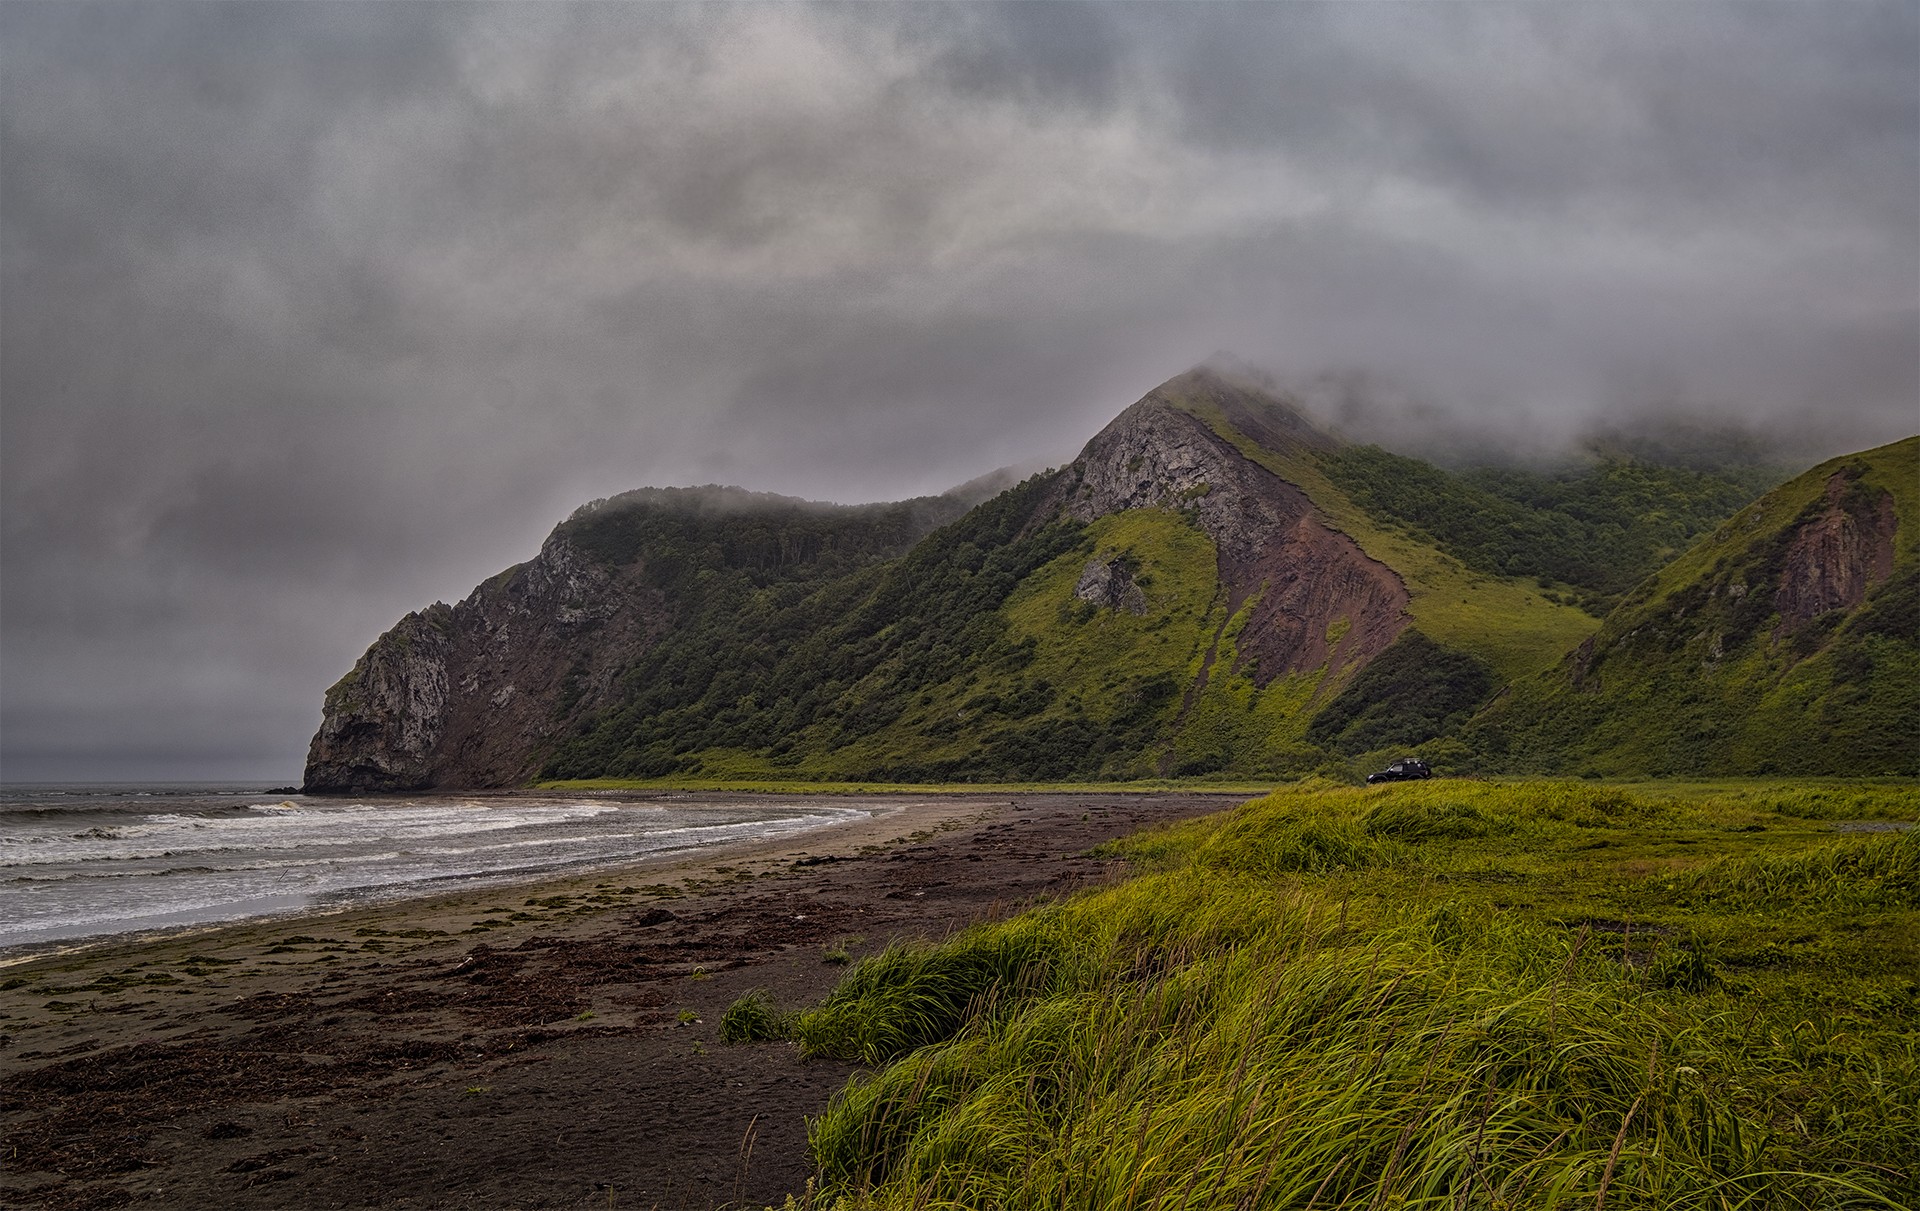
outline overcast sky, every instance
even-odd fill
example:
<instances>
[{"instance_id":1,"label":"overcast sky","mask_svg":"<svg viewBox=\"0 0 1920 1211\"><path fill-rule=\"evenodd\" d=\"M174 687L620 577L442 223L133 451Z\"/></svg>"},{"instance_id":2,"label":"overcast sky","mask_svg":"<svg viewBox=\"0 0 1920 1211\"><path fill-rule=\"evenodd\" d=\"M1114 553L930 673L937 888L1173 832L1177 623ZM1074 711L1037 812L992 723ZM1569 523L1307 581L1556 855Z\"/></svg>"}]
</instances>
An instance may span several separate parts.
<instances>
[{"instance_id":1,"label":"overcast sky","mask_svg":"<svg viewBox=\"0 0 1920 1211\"><path fill-rule=\"evenodd\" d=\"M0 4L1 775L9 779L297 778L324 691L394 619L526 557L576 503L638 485L720 482L850 503L935 491L1010 462L1062 461L1127 402L1219 349L1296 379L1359 374L1388 396L1542 447L1605 417L1687 408L1809 436L1808 457L1888 441L1920 428L1920 8L1914 3L863 5L32 3Z\"/></svg>"}]
</instances>

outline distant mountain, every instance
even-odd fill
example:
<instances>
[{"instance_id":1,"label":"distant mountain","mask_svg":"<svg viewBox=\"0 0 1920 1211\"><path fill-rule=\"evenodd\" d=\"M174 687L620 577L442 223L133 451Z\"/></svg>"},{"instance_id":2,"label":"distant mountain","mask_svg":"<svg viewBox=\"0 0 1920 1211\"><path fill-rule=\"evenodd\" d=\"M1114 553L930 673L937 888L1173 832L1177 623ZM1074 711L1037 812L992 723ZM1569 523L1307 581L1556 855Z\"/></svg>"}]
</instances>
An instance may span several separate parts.
<instances>
[{"instance_id":1,"label":"distant mountain","mask_svg":"<svg viewBox=\"0 0 1920 1211\"><path fill-rule=\"evenodd\" d=\"M826 506L728 489L643 490L584 508L553 532L537 558L494 577L457 606L438 605L402 620L329 693L305 780L314 792L512 785L533 779L697 777L814 780L1060 780L1216 773L1267 775L1460 733L1493 696L1551 670L1600 626L1589 608L1739 504L1712 475L1615 460L1623 490L1569 478L1542 503L1398 456L1345 445L1253 380L1200 368L1167 382L1121 413L1068 465L997 492L993 480L901 505ZM1557 575L1558 534L1601 565L1604 576ZM1502 501L1497 528L1461 523L1489 500Z\"/></svg>"},{"instance_id":2,"label":"distant mountain","mask_svg":"<svg viewBox=\"0 0 1920 1211\"><path fill-rule=\"evenodd\" d=\"M1472 725L1467 738L1502 768L1625 774L1920 774L1920 437L1825 462L1744 508L1638 588L1552 672L1517 684Z\"/></svg>"}]
</instances>

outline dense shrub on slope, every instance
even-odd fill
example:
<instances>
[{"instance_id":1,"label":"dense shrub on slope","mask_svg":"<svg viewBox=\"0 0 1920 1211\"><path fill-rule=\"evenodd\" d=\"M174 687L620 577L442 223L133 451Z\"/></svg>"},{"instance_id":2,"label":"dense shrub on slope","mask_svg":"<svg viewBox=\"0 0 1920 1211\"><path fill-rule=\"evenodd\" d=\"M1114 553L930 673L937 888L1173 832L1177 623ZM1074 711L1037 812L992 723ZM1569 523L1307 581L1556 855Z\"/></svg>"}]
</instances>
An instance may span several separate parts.
<instances>
[{"instance_id":1,"label":"dense shrub on slope","mask_svg":"<svg viewBox=\"0 0 1920 1211\"><path fill-rule=\"evenodd\" d=\"M1365 668L1315 717L1306 734L1308 740L1349 755L1397 746L1410 747L1453 733L1496 687L1491 669L1469 654L1441 647L1416 630L1407 630L1386 653Z\"/></svg>"},{"instance_id":2,"label":"dense shrub on slope","mask_svg":"<svg viewBox=\"0 0 1920 1211\"><path fill-rule=\"evenodd\" d=\"M1003 629L994 612L1028 572L1077 543L1077 526L1059 523L1023 532L1047 480L1038 476L926 537L901 558L838 576L771 576L786 545L809 542L831 554L843 539L839 531L770 530L764 519L724 515L694 525L666 518L654 527L689 536L667 550L663 571L681 615L675 627L630 664L622 679L627 691L622 706L588 720L546 760L545 777L646 777L698 770L701 750L760 747L776 736L788 752L812 733L855 737L883 727L905 709L909 694L991 649ZM652 536L641 542L622 530L620 542L598 541L617 558L661 560ZM585 520L590 542L597 516Z\"/></svg>"},{"instance_id":3,"label":"dense shrub on slope","mask_svg":"<svg viewBox=\"0 0 1920 1211\"><path fill-rule=\"evenodd\" d=\"M1556 473L1508 467L1453 472L1372 446L1342 448L1323 456L1330 478L1378 521L1410 526L1473 569L1487 574L1553 580L1588 591L1582 597L1594 605L1609 604L1693 540L1754 498L1773 480L1764 470L1748 467L1701 470L1614 456Z\"/></svg>"}]
</instances>

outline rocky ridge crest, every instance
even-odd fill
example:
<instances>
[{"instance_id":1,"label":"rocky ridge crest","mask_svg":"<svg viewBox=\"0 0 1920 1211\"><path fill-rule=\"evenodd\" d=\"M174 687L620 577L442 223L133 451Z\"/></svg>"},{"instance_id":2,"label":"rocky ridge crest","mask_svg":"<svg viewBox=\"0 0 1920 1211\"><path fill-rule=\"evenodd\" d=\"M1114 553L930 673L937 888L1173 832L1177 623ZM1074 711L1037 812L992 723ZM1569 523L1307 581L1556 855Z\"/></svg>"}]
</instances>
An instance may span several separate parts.
<instances>
[{"instance_id":1,"label":"rocky ridge crest","mask_svg":"<svg viewBox=\"0 0 1920 1211\"><path fill-rule=\"evenodd\" d=\"M1230 613L1252 599L1252 611L1239 639L1240 652L1255 662L1255 681L1262 686L1283 675L1324 667L1359 667L1384 651L1409 624L1407 588L1392 570L1367 555L1351 538L1329 526L1302 490L1246 457L1193 411L1196 403L1210 406L1269 450L1329 450L1338 441L1314 428L1304 417L1250 386L1204 369L1175 378L1129 408L1087 445L1071 469L1078 481L1064 503L1065 512L1085 522L1130 509L1154 507L1187 511L1219 551L1219 573L1230 594Z\"/></svg>"}]
</instances>

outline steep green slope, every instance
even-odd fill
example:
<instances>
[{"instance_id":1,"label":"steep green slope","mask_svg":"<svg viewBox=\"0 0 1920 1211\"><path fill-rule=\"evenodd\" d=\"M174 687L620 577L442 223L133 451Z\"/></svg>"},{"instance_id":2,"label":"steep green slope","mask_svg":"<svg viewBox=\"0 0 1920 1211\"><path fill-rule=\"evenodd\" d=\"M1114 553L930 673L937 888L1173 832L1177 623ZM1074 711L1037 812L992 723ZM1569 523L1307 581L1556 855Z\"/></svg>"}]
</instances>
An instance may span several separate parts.
<instances>
[{"instance_id":1,"label":"steep green slope","mask_svg":"<svg viewBox=\"0 0 1920 1211\"><path fill-rule=\"evenodd\" d=\"M1081 462L1054 477L1033 480L929 537L895 567L794 602L776 619L731 602L701 615L740 632L728 648L766 654L749 693L728 671L712 672L715 689L696 694L681 669L713 666L674 655L685 643L674 633L629 673L631 704L594 720L546 762L547 778L688 776L894 782L1122 779L1171 775L1263 776L1312 769L1335 755L1421 742L1454 730L1501 680L1542 668L1593 629L1593 619L1513 579L1476 573L1413 535L1380 529L1327 479L1317 458L1335 445L1280 401L1202 371L1159 387L1092 444ZM1330 654L1261 674L1262 647L1250 632L1272 587L1223 581L1228 563L1202 514L1228 495L1305 489L1311 508L1407 584L1413 626L1382 673L1357 680L1341 642L1355 617L1332 606L1317 648ZM1053 500L1085 500L1081 465L1104 456L1110 463L1102 491L1134 494L1084 525L1058 518ZM1143 408L1163 407L1196 419L1225 446L1211 454ZM1192 485L1125 486L1169 456L1201 478ZM1125 580L1126 603L1088 588L1088 576ZM1336 724L1314 724L1333 703Z\"/></svg>"},{"instance_id":2,"label":"steep green slope","mask_svg":"<svg viewBox=\"0 0 1920 1211\"><path fill-rule=\"evenodd\" d=\"M1638 582L1778 480L1765 465L1704 469L1660 465L1614 454L1553 472L1514 467L1480 468L1457 474L1371 445L1330 451L1321 460L1331 480L1365 509L1376 525L1405 527L1482 574L1557 582L1572 587L1579 603L1600 615Z\"/></svg>"},{"instance_id":3,"label":"steep green slope","mask_svg":"<svg viewBox=\"0 0 1920 1211\"><path fill-rule=\"evenodd\" d=\"M1328 476L1321 453L1305 446L1276 449L1262 445L1247 433L1248 423L1203 393L1192 393L1173 401L1191 412L1252 461L1302 489L1332 525L1353 539L1369 556L1391 568L1405 584L1411 598L1408 610L1419 630L1442 646L1466 652L1490 666L1499 678L1510 680L1545 669L1595 629L1594 619L1577 608L1547 596L1531 583L1476 571L1418 535L1381 526Z\"/></svg>"},{"instance_id":4,"label":"steep green slope","mask_svg":"<svg viewBox=\"0 0 1920 1211\"><path fill-rule=\"evenodd\" d=\"M582 507L554 532L588 557L611 567L645 561L649 586L670 593L685 593L702 577L738 575L743 586L757 589L792 581L822 582L844 576L880 559L897 557L930 531L962 514L967 506L952 497L927 497L894 503L858 506L824 505L795 499L712 486L703 488L642 489Z\"/></svg>"},{"instance_id":5,"label":"steep green slope","mask_svg":"<svg viewBox=\"0 0 1920 1211\"><path fill-rule=\"evenodd\" d=\"M1026 576L993 617L1000 635L996 657L956 670L955 675L923 689L894 723L844 750L823 755L810 767L822 773L887 780L1133 778L1157 773L1155 755L1220 615L1213 545L1183 518L1164 510L1139 510L1101 519L1081 530L1081 542ZM1073 593L1089 558L1124 561L1139 592L1138 612L1080 601Z\"/></svg>"},{"instance_id":6,"label":"steep green slope","mask_svg":"<svg viewBox=\"0 0 1920 1211\"><path fill-rule=\"evenodd\" d=\"M1100 780L1205 774L1259 775L1313 767L1326 755L1302 743L1314 691L1326 674L1320 669L1258 684L1235 646L1253 603L1230 613L1213 543L1187 517L1173 510L1145 508L1102 518L1082 531L1082 544L1029 575L997 614L1004 625L1000 659L982 662L923 692L896 722L871 737L810 763L810 773L881 780ZM1140 590L1137 612L1078 599L1074 592L1089 563L1122 563Z\"/></svg>"},{"instance_id":7,"label":"steep green slope","mask_svg":"<svg viewBox=\"0 0 1920 1211\"><path fill-rule=\"evenodd\" d=\"M809 754L834 751L893 722L923 685L936 683L980 659L1006 659L997 608L1033 567L1078 544L1077 526L1056 525L1023 532L1047 478L1037 476L936 531L901 557L817 581L792 577L764 584L697 561L675 599L680 616L652 647L634 656L620 677L621 705L587 717L546 756L541 775L549 779L750 773L788 770L812 775L818 763L799 769ZM621 546L614 557L651 564L653 548L641 541ZM720 548L765 551L764 542L728 539ZM735 520L757 534L764 522Z\"/></svg>"},{"instance_id":8,"label":"steep green slope","mask_svg":"<svg viewBox=\"0 0 1920 1211\"><path fill-rule=\"evenodd\" d=\"M1826 462L1748 506L1629 595L1596 635L1550 673L1521 683L1470 727L1468 739L1497 767L1525 770L1578 768L1601 774L1778 773L1920 774L1920 477L1920 437Z\"/></svg>"},{"instance_id":9,"label":"steep green slope","mask_svg":"<svg viewBox=\"0 0 1920 1211\"><path fill-rule=\"evenodd\" d=\"M1415 629L1407 631L1389 650L1355 676L1339 695L1315 716L1306 734L1311 741L1343 753L1357 753L1394 746L1409 747L1456 731L1495 687L1491 669L1466 653L1442 648Z\"/></svg>"}]
</instances>

